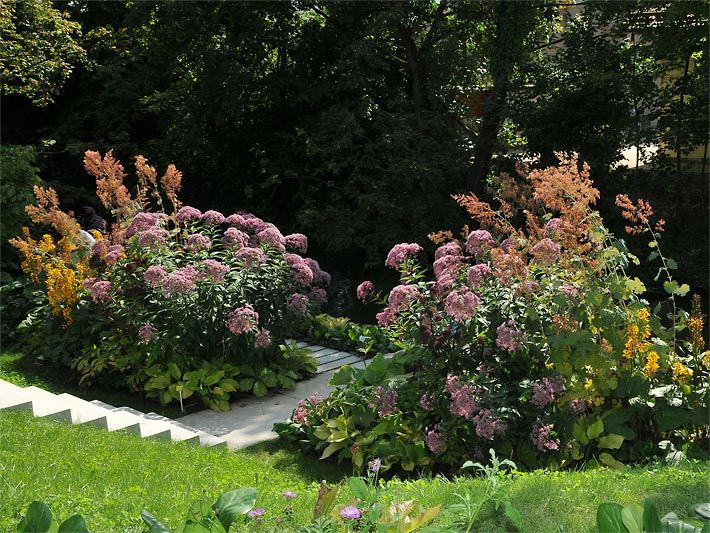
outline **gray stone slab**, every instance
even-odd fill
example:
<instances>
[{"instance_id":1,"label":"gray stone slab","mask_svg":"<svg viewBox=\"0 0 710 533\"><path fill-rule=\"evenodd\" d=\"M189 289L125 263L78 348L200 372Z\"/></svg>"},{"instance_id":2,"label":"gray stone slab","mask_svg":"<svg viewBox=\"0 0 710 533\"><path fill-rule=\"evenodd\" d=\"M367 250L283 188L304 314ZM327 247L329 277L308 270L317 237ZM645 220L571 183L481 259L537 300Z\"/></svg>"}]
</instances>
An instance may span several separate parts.
<instances>
[{"instance_id":1,"label":"gray stone slab","mask_svg":"<svg viewBox=\"0 0 710 533\"><path fill-rule=\"evenodd\" d=\"M352 354L345 352L337 352L337 351L326 355L322 357L318 357L317 360L319 366L335 361L352 357Z\"/></svg>"},{"instance_id":2,"label":"gray stone slab","mask_svg":"<svg viewBox=\"0 0 710 533\"><path fill-rule=\"evenodd\" d=\"M326 356L336 353L340 353L339 350L332 349L328 348L314 352L312 352L312 355L319 360Z\"/></svg>"},{"instance_id":3,"label":"gray stone slab","mask_svg":"<svg viewBox=\"0 0 710 533\"><path fill-rule=\"evenodd\" d=\"M360 357L353 355L349 355L348 357L324 364L319 366L317 370L318 374L339 368L347 364L352 364L361 361Z\"/></svg>"}]
</instances>

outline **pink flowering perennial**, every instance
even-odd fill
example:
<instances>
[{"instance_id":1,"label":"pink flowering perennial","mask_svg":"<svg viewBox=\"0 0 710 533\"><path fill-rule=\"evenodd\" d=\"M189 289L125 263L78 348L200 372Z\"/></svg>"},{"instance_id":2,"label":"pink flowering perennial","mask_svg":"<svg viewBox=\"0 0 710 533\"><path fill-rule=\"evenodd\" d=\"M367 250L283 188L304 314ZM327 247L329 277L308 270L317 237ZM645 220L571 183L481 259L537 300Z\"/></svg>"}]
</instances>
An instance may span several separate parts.
<instances>
[{"instance_id":1,"label":"pink flowering perennial","mask_svg":"<svg viewBox=\"0 0 710 533\"><path fill-rule=\"evenodd\" d=\"M226 322L226 326L233 334L238 335L250 332L256 329L259 319L259 315L250 304L245 306L239 307L231 311Z\"/></svg>"},{"instance_id":2,"label":"pink flowering perennial","mask_svg":"<svg viewBox=\"0 0 710 533\"><path fill-rule=\"evenodd\" d=\"M386 266L397 269L403 261L408 257L414 256L423 250L419 244L413 243L401 243L394 246L390 251L385 262Z\"/></svg>"},{"instance_id":3,"label":"pink flowering perennial","mask_svg":"<svg viewBox=\"0 0 710 533\"><path fill-rule=\"evenodd\" d=\"M464 287L457 291L450 292L446 298L444 307L447 314L460 322L464 322L472 317L481 303L481 298Z\"/></svg>"}]
</instances>

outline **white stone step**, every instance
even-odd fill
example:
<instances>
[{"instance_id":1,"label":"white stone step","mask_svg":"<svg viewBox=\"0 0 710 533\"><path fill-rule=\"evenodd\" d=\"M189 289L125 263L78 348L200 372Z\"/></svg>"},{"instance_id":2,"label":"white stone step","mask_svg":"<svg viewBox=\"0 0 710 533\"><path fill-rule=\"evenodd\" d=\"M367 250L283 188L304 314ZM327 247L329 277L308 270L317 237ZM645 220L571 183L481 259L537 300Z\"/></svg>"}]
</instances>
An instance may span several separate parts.
<instances>
[{"instance_id":1,"label":"white stone step","mask_svg":"<svg viewBox=\"0 0 710 533\"><path fill-rule=\"evenodd\" d=\"M72 419L75 424L85 424L94 425L110 431L116 431L121 430L136 434L140 434L140 425L138 420L133 416L114 412L111 407L110 409L82 399L67 393L64 393L57 396L70 407L72 411Z\"/></svg>"},{"instance_id":2,"label":"white stone step","mask_svg":"<svg viewBox=\"0 0 710 533\"><path fill-rule=\"evenodd\" d=\"M153 419L161 420L172 425L187 431L197 434L199 441L193 443L208 447L217 447L226 446L227 444L226 440L203 431L191 427L176 420L170 419L155 413L149 413Z\"/></svg>"},{"instance_id":3,"label":"white stone step","mask_svg":"<svg viewBox=\"0 0 710 533\"><path fill-rule=\"evenodd\" d=\"M10 383L0 380L0 410L4 409L15 410L27 410L32 411L32 400L24 393L22 388Z\"/></svg>"},{"instance_id":4,"label":"white stone step","mask_svg":"<svg viewBox=\"0 0 710 533\"><path fill-rule=\"evenodd\" d=\"M327 354L323 356L319 355L316 359L319 365L324 365L331 362L350 357L352 357L353 354L346 352L333 351L333 352Z\"/></svg>"},{"instance_id":5,"label":"white stone step","mask_svg":"<svg viewBox=\"0 0 710 533\"><path fill-rule=\"evenodd\" d=\"M134 416L139 420L141 427L141 436L148 436L171 439L176 442L186 442L195 444L199 444L199 436L194 432L186 430L175 425L170 420L155 413L144 413L129 407L121 407L113 409L113 412L130 414ZM145 431L149 432L147 435Z\"/></svg>"},{"instance_id":6,"label":"white stone step","mask_svg":"<svg viewBox=\"0 0 710 533\"><path fill-rule=\"evenodd\" d=\"M50 418L55 420L71 422L71 411L62 405L57 399L56 395L35 387L21 388L3 381L3 391L8 390L13 391L15 398L23 397L31 402L34 416ZM5 395L1 392L0 395Z\"/></svg>"},{"instance_id":7,"label":"white stone step","mask_svg":"<svg viewBox=\"0 0 710 533\"><path fill-rule=\"evenodd\" d=\"M319 374L332 370L336 369L347 364L351 365L358 362L362 360L360 357L353 355L349 355L348 357L327 363L318 366L316 373Z\"/></svg>"}]
</instances>

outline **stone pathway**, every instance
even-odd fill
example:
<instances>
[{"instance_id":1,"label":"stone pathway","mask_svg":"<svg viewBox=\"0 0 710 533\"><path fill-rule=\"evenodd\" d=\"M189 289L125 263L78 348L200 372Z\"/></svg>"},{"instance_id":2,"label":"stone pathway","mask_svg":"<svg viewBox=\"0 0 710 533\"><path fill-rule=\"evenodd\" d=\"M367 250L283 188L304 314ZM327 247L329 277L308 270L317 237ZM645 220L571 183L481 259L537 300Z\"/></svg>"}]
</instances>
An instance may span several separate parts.
<instances>
[{"instance_id":1,"label":"stone pathway","mask_svg":"<svg viewBox=\"0 0 710 533\"><path fill-rule=\"evenodd\" d=\"M364 368L366 361L361 357L350 353L299 342L299 346L309 348L319 363L316 375L310 379L298 382L293 390L272 392L261 398L251 397L232 403L230 412L220 412L206 410L191 414L178 419L180 423L216 436L224 440L230 449L240 449L261 442L279 437L272 429L274 423L282 422L289 418L299 401L317 392L325 396L335 388L327 385L335 371L347 364L356 368Z\"/></svg>"}]
</instances>

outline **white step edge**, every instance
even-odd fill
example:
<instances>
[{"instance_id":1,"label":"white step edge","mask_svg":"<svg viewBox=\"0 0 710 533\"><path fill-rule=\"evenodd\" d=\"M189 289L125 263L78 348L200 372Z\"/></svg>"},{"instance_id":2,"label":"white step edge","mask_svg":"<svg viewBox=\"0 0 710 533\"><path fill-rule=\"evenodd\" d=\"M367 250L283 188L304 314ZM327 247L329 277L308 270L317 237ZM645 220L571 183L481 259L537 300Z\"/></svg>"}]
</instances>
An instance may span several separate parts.
<instances>
[{"instance_id":1,"label":"white step edge","mask_svg":"<svg viewBox=\"0 0 710 533\"><path fill-rule=\"evenodd\" d=\"M24 393L22 388L8 382L0 380L0 410L6 409L11 410L25 410L32 411L32 400Z\"/></svg>"},{"instance_id":2,"label":"white step edge","mask_svg":"<svg viewBox=\"0 0 710 533\"><path fill-rule=\"evenodd\" d=\"M227 447L227 441L221 438L201 430L191 427L176 420L165 417L156 413L149 413L152 418L165 421L165 422L183 429L194 433L198 435L200 445L208 447Z\"/></svg>"},{"instance_id":3,"label":"white step edge","mask_svg":"<svg viewBox=\"0 0 710 533\"><path fill-rule=\"evenodd\" d=\"M147 414L129 407L123 406L124 407L114 408L112 412L130 414L138 419L141 427L141 437L163 438L178 442L186 441L199 442L199 438L196 434L174 427L170 424L154 417L149 413Z\"/></svg>"},{"instance_id":4,"label":"white step edge","mask_svg":"<svg viewBox=\"0 0 710 533\"><path fill-rule=\"evenodd\" d=\"M124 416L111 410L67 393L62 393L57 396L72 409L74 423L92 425L111 431L124 431L136 434L140 434L140 426L139 421L132 416Z\"/></svg>"},{"instance_id":5,"label":"white step edge","mask_svg":"<svg viewBox=\"0 0 710 533\"><path fill-rule=\"evenodd\" d=\"M352 364L361 361L361 358L357 356L351 355L349 357L341 359L322 365L318 366L316 373L319 374L332 370L339 368L347 364Z\"/></svg>"},{"instance_id":6,"label":"white step edge","mask_svg":"<svg viewBox=\"0 0 710 533\"><path fill-rule=\"evenodd\" d=\"M54 420L63 421L71 423L71 410L61 405L61 402L57 401L57 396L52 393L36 387L33 386L21 389L23 395L32 402L32 411L35 416L43 418L49 418Z\"/></svg>"}]
</instances>

